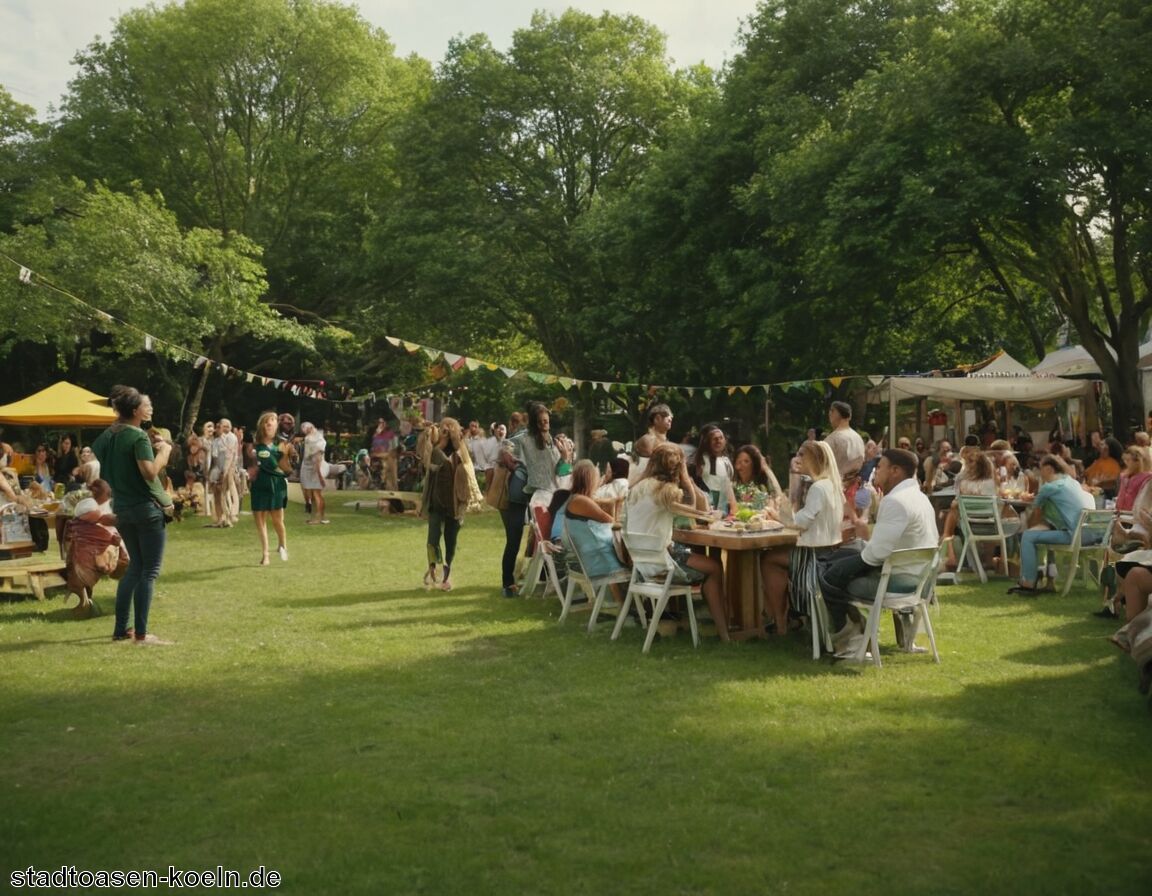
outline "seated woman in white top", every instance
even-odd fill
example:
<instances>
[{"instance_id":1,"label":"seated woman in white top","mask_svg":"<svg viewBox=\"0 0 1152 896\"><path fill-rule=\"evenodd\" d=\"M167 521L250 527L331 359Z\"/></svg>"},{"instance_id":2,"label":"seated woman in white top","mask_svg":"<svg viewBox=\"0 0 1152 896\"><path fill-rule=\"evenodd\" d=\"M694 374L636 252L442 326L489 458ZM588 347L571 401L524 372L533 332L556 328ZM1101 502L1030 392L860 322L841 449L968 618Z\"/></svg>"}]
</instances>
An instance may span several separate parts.
<instances>
[{"instance_id":1,"label":"seated woman in white top","mask_svg":"<svg viewBox=\"0 0 1152 896\"><path fill-rule=\"evenodd\" d=\"M681 515L707 519L707 499L693 484L678 445L665 442L655 448L640 479L631 486L626 506L625 531L630 534L655 536L669 549L676 564L675 574L680 581L698 581L703 577L702 590L722 641L730 640L727 623L728 609L723 588L723 567L719 561L705 555L691 552L687 546L672 542L674 516Z\"/></svg>"},{"instance_id":2,"label":"seated woman in white top","mask_svg":"<svg viewBox=\"0 0 1152 896\"><path fill-rule=\"evenodd\" d=\"M802 472L812 480L803 505L795 511L791 525L801 531L795 547L771 549L763 552L761 559L761 573L765 585L766 605L774 620L776 636L783 636L788 630L789 593L792 607L799 616L811 616L810 601L816 587L817 560L823 555L831 552L840 544L843 509L843 490L837 463L831 449L825 441L808 441L802 445L799 454Z\"/></svg>"}]
</instances>

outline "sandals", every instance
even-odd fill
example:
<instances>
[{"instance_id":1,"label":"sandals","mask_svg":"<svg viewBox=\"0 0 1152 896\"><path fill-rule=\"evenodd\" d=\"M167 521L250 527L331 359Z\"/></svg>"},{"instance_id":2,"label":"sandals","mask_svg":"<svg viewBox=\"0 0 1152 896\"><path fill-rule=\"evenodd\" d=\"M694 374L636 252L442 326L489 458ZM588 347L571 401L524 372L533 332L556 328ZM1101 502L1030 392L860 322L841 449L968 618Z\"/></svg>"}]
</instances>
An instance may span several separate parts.
<instances>
[{"instance_id":1,"label":"sandals","mask_svg":"<svg viewBox=\"0 0 1152 896\"><path fill-rule=\"evenodd\" d=\"M426 572L423 578L423 585L427 591L437 585L438 579L437 581L436 573L434 568L429 568Z\"/></svg>"}]
</instances>

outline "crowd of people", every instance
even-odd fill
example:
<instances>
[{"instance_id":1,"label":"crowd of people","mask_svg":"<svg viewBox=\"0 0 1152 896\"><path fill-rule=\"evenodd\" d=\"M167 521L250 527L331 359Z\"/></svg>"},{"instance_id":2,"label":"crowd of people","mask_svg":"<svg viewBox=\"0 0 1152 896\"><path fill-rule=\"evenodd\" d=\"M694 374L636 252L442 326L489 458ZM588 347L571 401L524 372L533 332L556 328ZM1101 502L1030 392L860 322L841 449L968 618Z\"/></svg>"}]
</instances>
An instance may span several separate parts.
<instances>
[{"instance_id":1,"label":"crowd of people","mask_svg":"<svg viewBox=\"0 0 1152 896\"><path fill-rule=\"evenodd\" d=\"M428 520L424 587L452 590L452 570L464 516L487 502L500 510L506 539L500 562L501 590L506 598L519 595L518 561L535 550L536 538L552 540L559 552L577 542L579 558L597 575L628 568L627 536L653 539L668 551L675 580L699 584L720 640L728 640L731 613L720 556L673 540L676 517L710 520L751 512L787 525L797 533L795 546L763 550L758 559L767 630L779 638L810 620L817 588L830 608L837 656L860 656L864 628L856 603L874 594L883 564L895 549L947 546L947 567L958 566L956 501L932 503L937 495L1002 497L1007 531L1019 534L1019 572L1010 593L1034 597L1046 575L1045 546L1070 543L1083 510L1106 505L1118 514L1112 542L1116 583L1110 604L1097 614L1125 622L1111 640L1127 651L1143 631L1152 585L1152 465L1147 432L1137 432L1127 443L1095 430L1082 458L1057 438L1037 453L1025 433L1005 440L989 428L968 435L957 453L946 438L929 447L920 437L874 442L853 429L851 405L837 401L828 408L828 432L811 429L789 462L786 489L757 445L732 446L721 424L705 424L692 444L672 443L673 411L660 401L646 408L645 430L627 452L608 441L605 430L594 430L584 459L577 459L574 440L553 430L551 411L538 401L485 430L475 420L403 421L396 429L383 417L368 434L354 473L375 465L377 477L360 485L395 488L407 457L418 473L422 515ZM177 465L168 434L151 426L151 401L134 388L117 386L109 399L119 419L91 445L78 450L71 434L35 449L32 480L42 491L89 490L95 501L76 517L116 533L126 565L117 587L113 640L163 645L148 629L150 604L164 553L166 519L180 505L206 514L213 528L236 525L243 496L249 493L263 567L271 563L270 523L280 561L289 560L284 515L289 477L300 478L310 525L327 525L325 494L333 471L324 429L273 410L260 415L250 439L227 418L206 422L186 439ZM901 647L916 651L915 632L902 632L896 620ZM174 489L166 467L179 468L185 484ZM1010 560L997 552L990 561L1007 574ZM89 532L86 545L100 547L101 534Z\"/></svg>"}]
</instances>

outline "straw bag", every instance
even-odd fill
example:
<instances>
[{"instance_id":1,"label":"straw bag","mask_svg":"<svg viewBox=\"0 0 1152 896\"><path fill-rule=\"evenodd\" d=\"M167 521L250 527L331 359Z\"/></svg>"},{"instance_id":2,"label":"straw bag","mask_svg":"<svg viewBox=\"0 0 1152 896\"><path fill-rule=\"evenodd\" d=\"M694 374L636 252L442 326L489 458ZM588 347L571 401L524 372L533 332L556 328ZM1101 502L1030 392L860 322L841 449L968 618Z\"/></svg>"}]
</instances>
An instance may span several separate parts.
<instances>
[{"instance_id":1,"label":"straw bag","mask_svg":"<svg viewBox=\"0 0 1152 896\"><path fill-rule=\"evenodd\" d=\"M487 472L488 481L484 499L486 503L498 510L507 510L509 502L508 490L509 476L509 470L502 464L498 464Z\"/></svg>"}]
</instances>

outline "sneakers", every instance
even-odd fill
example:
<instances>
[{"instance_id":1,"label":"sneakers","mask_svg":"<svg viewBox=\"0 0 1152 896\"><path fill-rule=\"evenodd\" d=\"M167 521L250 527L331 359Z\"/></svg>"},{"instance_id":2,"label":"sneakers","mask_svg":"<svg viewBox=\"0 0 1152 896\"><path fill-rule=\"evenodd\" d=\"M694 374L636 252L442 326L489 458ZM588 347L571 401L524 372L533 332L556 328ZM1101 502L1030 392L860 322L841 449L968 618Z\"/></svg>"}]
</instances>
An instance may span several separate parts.
<instances>
[{"instance_id":1,"label":"sneakers","mask_svg":"<svg viewBox=\"0 0 1152 896\"><path fill-rule=\"evenodd\" d=\"M150 633L140 637L135 638L134 643L138 646L172 646L174 642L162 639Z\"/></svg>"},{"instance_id":2,"label":"sneakers","mask_svg":"<svg viewBox=\"0 0 1152 896\"><path fill-rule=\"evenodd\" d=\"M836 651L834 656L838 659L856 660L861 649L865 647L867 643L866 636L861 631L848 637ZM870 659L871 655L866 650L864 654L864 659Z\"/></svg>"},{"instance_id":3,"label":"sneakers","mask_svg":"<svg viewBox=\"0 0 1152 896\"><path fill-rule=\"evenodd\" d=\"M832 637L832 642L835 650L839 652L843 646L847 644L849 640L855 636L864 636L861 627L854 621L848 620L842 629L835 633Z\"/></svg>"},{"instance_id":4,"label":"sneakers","mask_svg":"<svg viewBox=\"0 0 1152 896\"><path fill-rule=\"evenodd\" d=\"M277 550L279 556L282 561L288 561L288 553L287 549L285 545L279 545Z\"/></svg>"}]
</instances>

